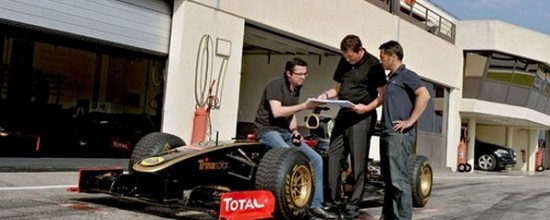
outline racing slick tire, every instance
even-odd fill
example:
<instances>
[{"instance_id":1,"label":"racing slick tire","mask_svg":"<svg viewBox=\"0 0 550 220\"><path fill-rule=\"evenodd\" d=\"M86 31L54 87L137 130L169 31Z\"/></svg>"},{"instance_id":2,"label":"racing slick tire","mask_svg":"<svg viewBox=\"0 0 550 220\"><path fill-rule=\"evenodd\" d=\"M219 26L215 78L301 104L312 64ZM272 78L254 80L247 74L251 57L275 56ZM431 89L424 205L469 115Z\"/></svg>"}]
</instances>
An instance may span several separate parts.
<instances>
[{"instance_id":1,"label":"racing slick tire","mask_svg":"<svg viewBox=\"0 0 550 220\"><path fill-rule=\"evenodd\" d=\"M413 207L424 207L428 202L432 189L433 174L432 171L431 163L425 156L419 155L412 155L409 161L409 174L411 178L411 183L413 202Z\"/></svg>"},{"instance_id":2,"label":"racing slick tire","mask_svg":"<svg viewBox=\"0 0 550 220\"><path fill-rule=\"evenodd\" d=\"M274 215L275 219L288 219L286 220L302 219L307 215L313 196L315 184L313 168L307 156L296 149L280 147L282 148L274 148L270 150L262 157L257 170L255 178L255 188L267 190L272 192L276 200Z\"/></svg>"},{"instance_id":3,"label":"racing slick tire","mask_svg":"<svg viewBox=\"0 0 550 220\"><path fill-rule=\"evenodd\" d=\"M138 162L146 158L160 154L162 152L181 146L185 146L186 144L182 139L174 135L166 133L158 132L154 132L146 135L138 141L131 155L129 162L129 167L128 169L131 174L133 171L133 165Z\"/></svg>"}]
</instances>

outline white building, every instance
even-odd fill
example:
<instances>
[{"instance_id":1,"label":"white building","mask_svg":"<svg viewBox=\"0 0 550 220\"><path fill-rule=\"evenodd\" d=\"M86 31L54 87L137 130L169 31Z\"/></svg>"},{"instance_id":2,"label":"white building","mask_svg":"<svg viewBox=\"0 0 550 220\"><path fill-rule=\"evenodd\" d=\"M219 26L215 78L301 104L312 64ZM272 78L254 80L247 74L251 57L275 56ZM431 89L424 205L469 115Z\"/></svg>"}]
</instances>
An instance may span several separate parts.
<instances>
[{"instance_id":1,"label":"white building","mask_svg":"<svg viewBox=\"0 0 550 220\"><path fill-rule=\"evenodd\" d=\"M403 45L405 52L404 63L422 77L432 95L433 99L419 123L419 136L416 153L428 156L435 167L456 169L458 144L462 125L469 128L471 137L514 148L520 158L515 169L533 171L539 138L546 139L546 131L550 124L549 80L550 37L499 21L461 21L427 1L400 1L399 7L391 7L390 0L350 0L342 1L320 0L313 1L299 0L260 1L256 0L150 0L40 1L6 0L0 2L0 22L4 28L2 50L3 78L18 78L18 72L32 72L27 78L38 72L54 72L73 83L82 83L83 87L74 87L46 101L67 108L78 104L77 100L90 100L89 111L99 111L98 104L106 106L103 112L120 114L131 113L157 114L147 104L157 93L165 91L162 131L176 134L188 142L191 138L196 103L205 101L210 86L214 81L212 95L219 97L219 104L210 114L212 131L217 131L220 139L229 139L250 131L259 98L264 85L269 79L282 73L284 62L292 56L300 56L308 61L310 74L302 91L302 99L315 96L333 84L332 75L338 61L340 40L349 33L360 36L367 51L377 57L379 45L389 40L397 40ZM493 57L505 57L514 62L504 65L510 77L491 76ZM2 100L19 100L18 89L8 87L0 90ZM23 102L33 102L37 98L30 92L24 96ZM13 57L32 59L19 65ZM22 48L32 55L18 54L15 48ZM122 77L115 86L112 82L118 72ZM513 81L516 75L524 75L525 81ZM473 165L473 141L468 154ZM32 90L34 83L19 83ZM526 152L525 163L521 159L522 149ZM298 118L303 118L308 112L301 112ZM164 74L166 84L160 86ZM130 75L141 70L140 76ZM59 58L53 59L48 54L53 54ZM519 69L521 63L528 66Z\"/></svg>"}]
</instances>

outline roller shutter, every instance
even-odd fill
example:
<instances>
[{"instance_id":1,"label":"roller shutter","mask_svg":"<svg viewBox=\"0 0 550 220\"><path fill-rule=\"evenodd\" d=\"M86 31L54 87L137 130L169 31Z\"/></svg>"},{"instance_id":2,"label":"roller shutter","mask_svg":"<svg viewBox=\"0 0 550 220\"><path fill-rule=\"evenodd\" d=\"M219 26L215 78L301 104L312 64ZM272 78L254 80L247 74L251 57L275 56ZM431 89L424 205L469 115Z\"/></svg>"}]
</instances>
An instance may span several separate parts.
<instances>
[{"instance_id":1,"label":"roller shutter","mask_svg":"<svg viewBox=\"0 0 550 220\"><path fill-rule=\"evenodd\" d=\"M162 0L0 0L0 22L14 24L25 27L54 32L101 42L134 48L161 55L168 53L171 22L171 9L168 3Z\"/></svg>"}]
</instances>

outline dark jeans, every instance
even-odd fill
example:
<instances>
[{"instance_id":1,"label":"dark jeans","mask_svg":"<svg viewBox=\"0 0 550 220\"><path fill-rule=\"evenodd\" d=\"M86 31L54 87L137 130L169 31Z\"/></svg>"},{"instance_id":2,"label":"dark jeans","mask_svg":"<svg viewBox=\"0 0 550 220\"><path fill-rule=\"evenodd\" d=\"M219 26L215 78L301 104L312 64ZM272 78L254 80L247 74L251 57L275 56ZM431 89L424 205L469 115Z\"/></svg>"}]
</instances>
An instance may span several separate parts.
<instances>
[{"instance_id":1,"label":"dark jeans","mask_svg":"<svg viewBox=\"0 0 550 220\"><path fill-rule=\"evenodd\" d=\"M412 203L411 180L409 173L409 159L411 154L411 150L415 139L415 130L413 129L406 133L397 133L383 134L381 138L380 152L381 160L381 171L384 179L385 185L384 203L382 213L385 219L401 219L408 220L412 219Z\"/></svg>"},{"instance_id":2,"label":"dark jeans","mask_svg":"<svg viewBox=\"0 0 550 220\"><path fill-rule=\"evenodd\" d=\"M356 206L362 200L366 175L368 156L370 148L370 142L371 136L376 120L376 114L372 114L354 124L350 124L348 120L337 118L331 137L330 145L328 153L328 184L330 195L327 202L333 205L339 204L339 195L341 183L341 174L343 167L347 161L349 154L351 161L351 167L353 171L352 176L353 182L352 193L346 202L349 205Z\"/></svg>"}]
</instances>

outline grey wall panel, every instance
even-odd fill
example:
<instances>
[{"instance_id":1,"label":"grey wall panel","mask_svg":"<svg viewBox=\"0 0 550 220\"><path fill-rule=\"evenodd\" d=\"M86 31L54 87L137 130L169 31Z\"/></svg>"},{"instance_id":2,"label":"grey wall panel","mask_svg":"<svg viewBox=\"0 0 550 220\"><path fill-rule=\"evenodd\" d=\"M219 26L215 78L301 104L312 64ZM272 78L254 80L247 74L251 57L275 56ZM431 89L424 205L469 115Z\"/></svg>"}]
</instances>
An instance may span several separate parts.
<instances>
[{"instance_id":1,"label":"grey wall panel","mask_svg":"<svg viewBox=\"0 0 550 220\"><path fill-rule=\"evenodd\" d=\"M138 48L162 54L168 54L171 19L171 12L169 6L161 7L166 2L159 0L128 2L117 0L41 0L37 1L29 0L1 0L0 5L0 18L6 20L23 24L31 25L91 38Z\"/></svg>"},{"instance_id":2,"label":"grey wall panel","mask_svg":"<svg viewBox=\"0 0 550 220\"><path fill-rule=\"evenodd\" d=\"M509 104L523 107L527 105L527 101L528 101L531 90L530 88L520 87L514 86L510 86L506 100L506 103Z\"/></svg>"},{"instance_id":3,"label":"grey wall panel","mask_svg":"<svg viewBox=\"0 0 550 220\"><path fill-rule=\"evenodd\" d=\"M540 95L540 96L537 103L536 110L543 113L547 113L545 111L545 109L548 99L548 97L544 95Z\"/></svg>"},{"instance_id":4,"label":"grey wall panel","mask_svg":"<svg viewBox=\"0 0 550 220\"><path fill-rule=\"evenodd\" d=\"M481 79L477 77L475 78L465 77L463 81L463 97L466 98L478 98L480 87L482 81Z\"/></svg>"},{"instance_id":5,"label":"grey wall panel","mask_svg":"<svg viewBox=\"0 0 550 220\"><path fill-rule=\"evenodd\" d=\"M531 90L530 93L527 103L527 107L531 109L537 109L537 104L541 95L540 96L539 92Z\"/></svg>"},{"instance_id":6,"label":"grey wall panel","mask_svg":"<svg viewBox=\"0 0 550 220\"><path fill-rule=\"evenodd\" d=\"M445 135L440 135L419 131L418 130L417 138L416 149L415 153L419 155L423 155L430 159L432 164L432 167L437 168L445 168L447 148L445 146L447 145ZM448 149L457 149L453 147L458 146L458 142L454 143L449 143L448 146L453 146Z\"/></svg>"},{"instance_id":7,"label":"grey wall panel","mask_svg":"<svg viewBox=\"0 0 550 220\"><path fill-rule=\"evenodd\" d=\"M509 86L505 84L499 83L501 82L494 82L486 80L485 80L481 89L481 92L479 96L480 99L495 102L501 103L505 103L506 97L508 93Z\"/></svg>"}]
</instances>

